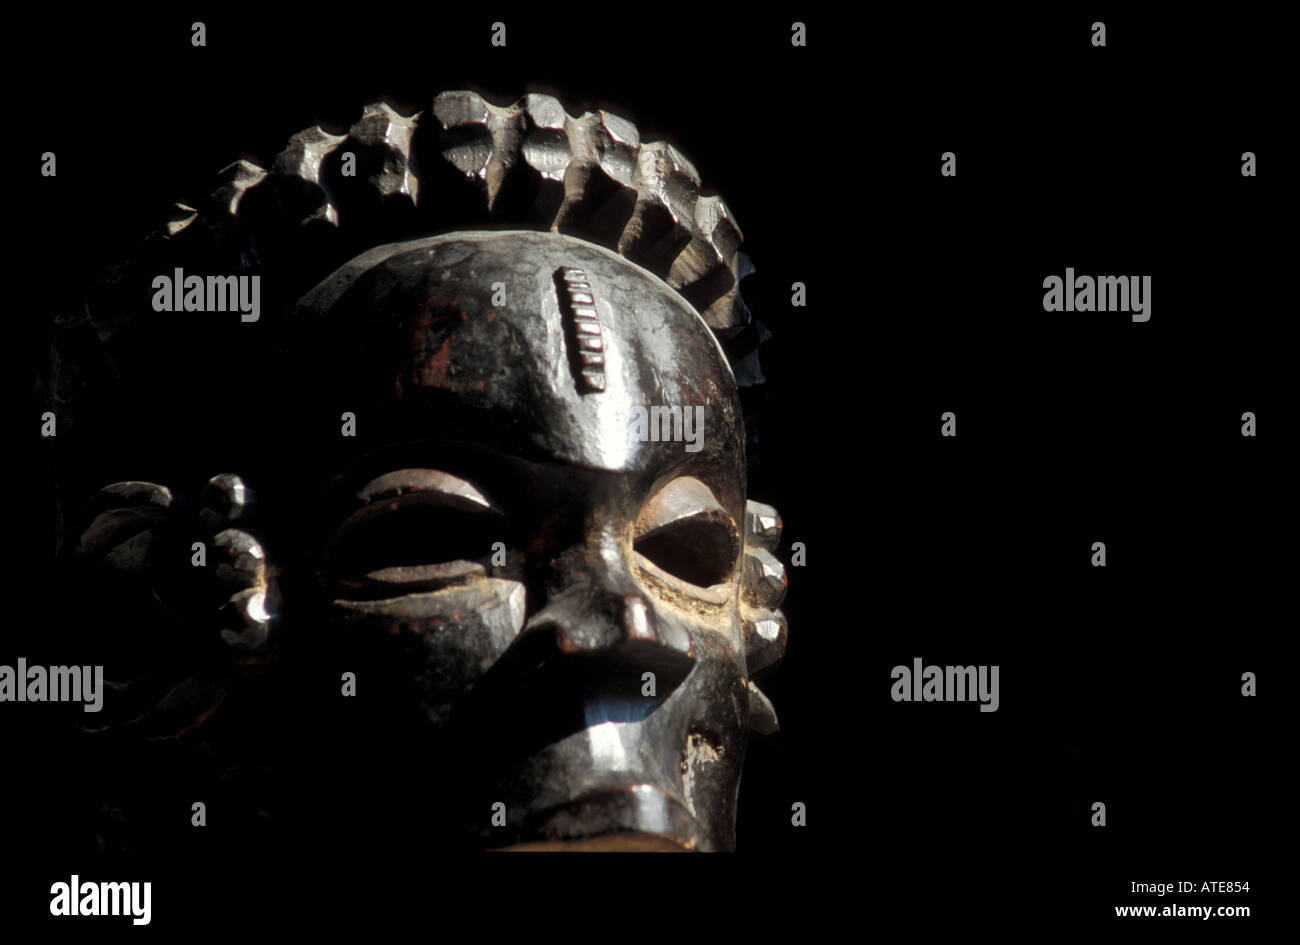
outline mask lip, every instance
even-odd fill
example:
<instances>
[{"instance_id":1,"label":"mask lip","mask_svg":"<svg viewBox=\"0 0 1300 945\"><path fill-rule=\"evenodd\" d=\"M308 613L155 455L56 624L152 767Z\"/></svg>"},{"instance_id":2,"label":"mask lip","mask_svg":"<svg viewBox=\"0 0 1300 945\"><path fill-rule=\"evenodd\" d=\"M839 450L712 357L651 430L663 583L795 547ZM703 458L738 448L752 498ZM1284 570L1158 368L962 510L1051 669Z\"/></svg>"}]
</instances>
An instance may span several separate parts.
<instances>
[{"instance_id":1,"label":"mask lip","mask_svg":"<svg viewBox=\"0 0 1300 945\"><path fill-rule=\"evenodd\" d=\"M624 843L652 844L657 849L679 852L695 852L709 848L703 825L682 801L658 785L642 782L618 787L606 787L587 792L578 797L537 813L524 828L522 843L541 843L554 850L585 848L595 850L636 849L616 845ZM603 827L587 828L593 818L607 821Z\"/></svg>"},{"instance_id":2,"label":"mask lip","mask_svg":"<svg viewBox=\"0 0 1300 945\"><path fill-rule=\"evenodd\" d=\"M650 641L631 641L587 651L563 652L558 645L556 627L550 623L522 632L468 694L463 707L464 719L470 729L496 733L493 737L512 743L505 755L516 759L528 756L571 735L607 721L642 722L659 710L687 679L697 664L696 657ZM591 720L592 706L636 705L639 711L636 718ZM648 668L656 673L657 691L653 698L641 698L642 673ZM550 706L550 711L539 710L539 706Z\"/></svg>"}]
</instances>

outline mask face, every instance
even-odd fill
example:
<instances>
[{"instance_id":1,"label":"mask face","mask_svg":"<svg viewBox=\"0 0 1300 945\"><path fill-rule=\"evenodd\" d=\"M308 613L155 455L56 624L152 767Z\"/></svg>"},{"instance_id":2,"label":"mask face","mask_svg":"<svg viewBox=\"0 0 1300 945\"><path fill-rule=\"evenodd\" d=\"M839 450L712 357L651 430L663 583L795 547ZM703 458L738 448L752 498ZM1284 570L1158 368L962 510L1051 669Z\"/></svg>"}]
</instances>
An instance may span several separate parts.
<instances>
[{"instance_id":1,"label":"mask face","mask_svg":"<svg viewBox=\"0 0 1300 945\"><path fill-rule=\"evenodd\" d=\"M82 429L103 431L110 449L85 452L130 476L154 467L166 482L114 482L93 496L71 555L77 592L71 626L97 627L105 612L123 613L127 634L97 635L112 690L95 728L101 743L181 744L200 771L250 772L239 791L254 823L265 799L309 838L327 818L344 834L433 848L731 850L747 732L776 730L775 713L752 679L782 658L785 572L773 555L782 527L774 509L745 500L745 440L735 377L716 338L762 340L740 299L740 233L721 198L701 195L697 172L671 144L642 141L634 125L605 111L571 116L550 96L530 95L511 106L492 106L472 92L446 92L419 118L372 104L345 137L314 128L295 135L269 169L237 161L199 211L184 206L137 259L98 286L85 318L62 333L51 388ZM181 319L140 306L158 272L215 275L252 266L264 281L259 322ZM84 477L68 495L99 486L98 464L69 462ZM366 245L436 231L447 235L377 246L320 277ZM528 230L472 229L510 219ZM357 157L358 174L340 171L344 154ZM752 344L742 378L758 377ZM157 771L176 767L172 756L159 752Z\"/></svg>"},{"instance_id":2,"label":"mask face","mask_svg":"<svg viewBox=\"0 0 1300 945\"><path fill-rule=\"evenodd\" d=\"M752 712L762 726L770 712L748 677L778 657L785 630L776 608L785 576L768 551L780 526L773 512L744 500L744 439L734 378L715 338L691 306L652 274L600 247L556 233L477 231L379 247L353 260L302 298L288 337L311 340L286 349L292 362L311 364L372 434L332 485L317 558L318 607L343 642L376 655L393 685L413 688L436 750L473 769L471 795L501 802L504 812L471 800L483 817L466 827L494 846L716 850L734 847L735 801Z\"/></svg>"}]
</instances>

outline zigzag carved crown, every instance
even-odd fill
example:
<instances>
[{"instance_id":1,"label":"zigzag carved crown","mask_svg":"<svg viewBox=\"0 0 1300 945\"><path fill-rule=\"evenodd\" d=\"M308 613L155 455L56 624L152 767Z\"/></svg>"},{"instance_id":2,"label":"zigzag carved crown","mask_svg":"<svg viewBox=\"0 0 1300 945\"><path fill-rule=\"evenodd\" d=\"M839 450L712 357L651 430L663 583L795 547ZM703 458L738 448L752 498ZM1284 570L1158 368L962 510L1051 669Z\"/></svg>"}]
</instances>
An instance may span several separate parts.
<instances>
[{"instance_id":1,"label":"zigzag carved crown","mask_svg":"<svg viewBox=\"0 0 1300 945\"><path fill-rule=\"evenodd\" d=\"M267 169L243 159L223 169L217 189L194 205L175 203L168 223L152 237L153 244L183 242L206 249L204 262L217 268L254 264L298 269L306 256L316 262L301 276L322 278L353 255L373 246L447 229L496 224L564 233L607 247L660 276L692 304L715 332L725 339L749 320L738 290L741 231L720 197L701 195L699 173L673 145L642 141L635 124L604 110L571 116L554 96L530 93L509 106L494 106L472 91L451 91L437 95L428 111L405 117L383 102L369 105L346 135L329 134L317 125L295 134Z\"/></svg>"},{"instance_id":2,"label":"zigzag carved crown","mask_svg":"<svg viewBox=\"0 0 1300 945\"><path fill-rule=\"evenodd\" d=\"M725 347L741 387L762 382L755 349L766 333L750 318L737 283L751 269L740 247L742 236L729 209L718 196L701 195L698 172L676 148L664 142L643 142L634 124L603 109L573 117L552 95L528 94L509 106L495 106L469 90L438 94L426 111L406 117L384 103L369 104L347 134L332 134L317 125L293 135L267 168L243 158L221 170L216 187L189 202L173 204L165 224L90 287L82 311L64 313L54 321L51 356L38 381L39 398L58 412L62 431L79 426L83 413L111 410L106 395L134 376L138 389L166 390L203 373L202 365L242 365L250 356L247 331L150 311L150 279L179 267L190 273L264 272L262 311L284 309L348 260L375 246L455 230L499 226L564 233L606 247L656 274L694 306Z\"/></svg>"}]
</instances>

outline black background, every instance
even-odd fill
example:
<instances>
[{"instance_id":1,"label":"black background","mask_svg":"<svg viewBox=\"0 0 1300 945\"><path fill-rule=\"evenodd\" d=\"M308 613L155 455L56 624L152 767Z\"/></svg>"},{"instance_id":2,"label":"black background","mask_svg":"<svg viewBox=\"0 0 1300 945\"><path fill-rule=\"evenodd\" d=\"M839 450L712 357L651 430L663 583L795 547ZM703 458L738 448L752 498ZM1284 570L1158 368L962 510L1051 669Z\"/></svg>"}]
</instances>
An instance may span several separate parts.
<instances>
[{"instance_id":1,"label":"black background","mask_svg":"<svg viewBox=\"0 0 1300 945\"><path fill-rule=\"evenodd\" d=\"M31 829L6 857L35 864L5 890L13 920L48 917L48 884L73 873L154 880L154 933L212 917L382 921L396 913L488 915L519 898L549 922L575 927L593 899L623 911L629 927L670 929L689 915L834 919L852 929L951 922L989 930L1021 926L1185 931L1200 920L1115 920L1112 906L1193 900L1130 895L1130 882L1249 880L1252 893L1210 902L1250 904L1252 919L1213 919L1243 936L1269 921L1286 746L1278 716L1289 678L1281 642L1293 618L1282 588L1292 555L1293 418L1281 401L1293 363L1283 221L1295 215L1281 138L1293 105L1283 99L1284 33L1275 21L1196 15L1140 21L1116 9L1046 14L655 9L554 7L546 10L180 11L156 14L35 15L11 36L43 79L16 85L11 182L23 211L26 374L39 356L51 307L69 305L98 269L126 257L173 201L202 190L217 169L242 155L268 163L292 133L317 121L344 128L378 97L415 112L443 89L472 87L505 102L530 89L558 93L572 112L601 105L635 120L645 137L672 139L734 210L758 273L744 283L751 309L774 333L761 355L768 382L750 496L780 508L788 543L805 541L808 566L791 569L789 656L767 684L783 733L752 745L740 798L739 856L708 865L623 857L616 871L586 860L450 863L433 849L417 860L326 863L248 858L214 842L175 864L72 859L61 808L88 786L48 733L29 724L6 751L11 818ZM1001 665L1001 709L891 702L890 669L920 656L928 663ZM1080 274L1151 274L1152 318L1042 311L1042 279L1070 265ZM14 611L0 658L28 655L51 633L37 606ZM30 411L14 411L11 442L26 443L19 488L48 490ZM37 520L17 557L26 587L46 589L49 521ZM42 179L32 169L41 151L58 153L59 177ZM808 22L809 48L789 46L792 19ZM959 437L939 437L940 414L956 411ZM508 22L508 48L487 43L495 19ZM206 21L208 48L190 47L189 24ZM939 176L940 153L957 152L958 177ZM1243 671L1260 675L1258 698L1240 696ZM808 307L790 307L791 282L807 283ZM1259 178L1239 174L1244 150L1258 154ZM1089 45L1094 19L1107 22L1108 47ZM1258 437L1239 436L1244 410L1259 417ZM1108 567L1089 566L1095 540L1107 542ZM1090 827L1090 805L1106 802L1108 826ZM792 802L808 804L808 826L790 826Z\"/></svg>"}]
</instances>

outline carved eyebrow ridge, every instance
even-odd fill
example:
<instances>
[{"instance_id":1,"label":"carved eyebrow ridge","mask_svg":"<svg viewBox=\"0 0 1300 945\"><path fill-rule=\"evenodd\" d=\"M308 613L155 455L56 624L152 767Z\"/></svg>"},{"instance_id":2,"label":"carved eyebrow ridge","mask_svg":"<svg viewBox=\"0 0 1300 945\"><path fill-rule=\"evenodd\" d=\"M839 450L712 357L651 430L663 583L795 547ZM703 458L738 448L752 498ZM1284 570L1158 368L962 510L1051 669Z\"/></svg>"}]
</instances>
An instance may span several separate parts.
<instances>
[{"instance_id":1,"label":"carved eyebrow ridge","mask_svg":"<svg viewBox=\"0 0 1300 945\"><path fill-rule=\"evenodd\" d=\"M643 509L638 521L636 537L640 538L676 522L695 517L716 521L735 527L735 523L708 487L702 481L691 476L680 476L669 483L652 496Z\"/></svg>"},{"instance_id":2,"label":"carved eyebrow ridge","mask_svg":"<svg viewBox=\"0 0 1300 945\"><path fill-rule=\"evenodd\" d=\"M358 491L357 498L366 504L407 495L422 493L432 493L464 499L487 510L500 514L500 510L468 481L438 470L419 468L406 468L385 473L373 479Z\"/></svg>"}]
</instances>

